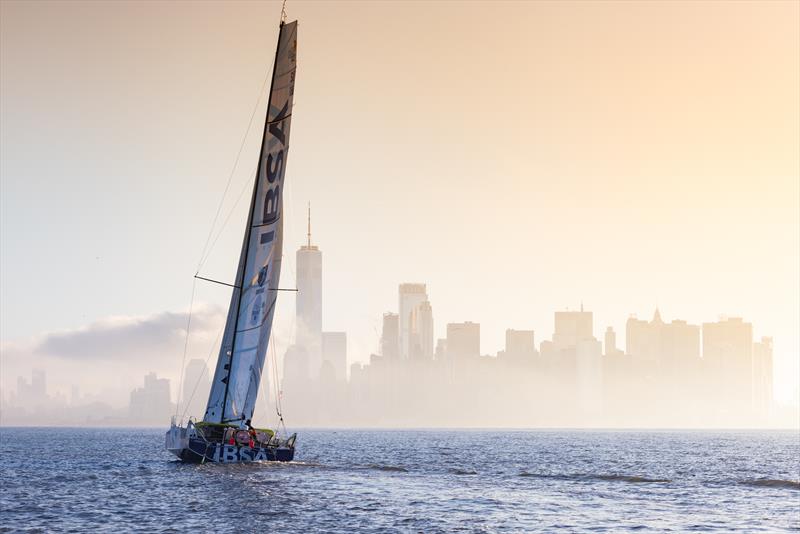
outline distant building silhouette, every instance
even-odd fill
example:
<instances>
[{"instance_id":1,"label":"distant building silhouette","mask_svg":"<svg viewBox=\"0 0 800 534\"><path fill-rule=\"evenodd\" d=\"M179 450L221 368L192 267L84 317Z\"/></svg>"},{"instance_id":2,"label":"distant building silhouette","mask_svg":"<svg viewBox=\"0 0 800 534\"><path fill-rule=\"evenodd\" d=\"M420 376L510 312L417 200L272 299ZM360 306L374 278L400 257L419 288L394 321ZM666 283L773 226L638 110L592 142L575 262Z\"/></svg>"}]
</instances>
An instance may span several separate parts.
<instances>
[{"instance_id":1,"label":"distant building silhouette","mask_svg":"<svg viewBox=\"0 0 800 534\"><path fill-rule=\"evenodd\" d=\"M561 311L555 312L555 331L553 337L553 345L555 350L560 351L577 347L579 341L580 341L594 338L592 328L593 319L592 312L585 312L582 305L580 311Z\"/></svg>"},{"instance_id":2,"label":"distant building silhouette","mask_svg":"<svg viewBox=\"0 0 800 534\"><path fill-rule=\"evenodd\" d=\"M448 358L457 361L461 361L476 358L480 355L480 325L472 322L465 322L463 323L453 323L447 324L446 329L447 335L446 342Z\"/></svg>"},{"instance_id":3,"label":"distant building silhouette","mask_svg":"<svg viewBox=\"0 0 800 534\"><path fill-rule=\"evenodd\" d=\"M322 254L318 247L311 244L311 230L310 207L309 203L307 243L296 252L296 276L298 292L296 294L296 343L307 355L309 372L312 377L318 376L322 362Z\"/></svg>"},{"instance_id":4,"label":"distant building silhouette","mask_svg":"<svg viewBox=\"0 0 800 534\"><path fill-rule=\"evenodd\" d=\"M505 335L505 348L502 355L503 358L513 362L524 362L531 363L536 354L535 339L533 330L519 330L507 329Z\"/></svg>"},{"instance_id":5,"label":"distant building silhouette","mask_svg":"<svg viewBox=\"0 0 800 534\"><path fill-rule=\"evenodd\" d=\"M409 325L409 358L414 359L431 360L433 356L433 314L431 305L429 301L425 300L412 309Z\"/></svg>"},{"instance_id":6,"label":"distant building silhouette","mask_svg":"<svg viewBox=\"0 0 800 534\"><path fill-rule=\"evenodd\" d=\"M43 410L50 402L46 389L46 372L40 369L33 369L31 375L31 379L29 383L22 375L17 378L17 388L16 395L9 400L11 404L27 412L35 412Z\"/></svg>"},{"instance_id":7,"label":"distant building silhouette","mask_svg":"<svg viewBox=\"0 0 800 534\"><path fill-rule=\"evenodd\" d=\"M613 327L609 326L606 330L604 337L604 351L605 356L616 356L622 353L617 347L616 342L616 334Z\"/></svg>"},{"instance_id":8,"label":"distant building silhouette","mask_svg":"<svg viewBox=\"0 0 800 534\"><path fill-rule=\"evenodd\" d=\"M753 409L753 340L752 325L739 318L729 318L712 323L703 323L702 330L703 357L707 365L707 382L720 412L732 417L750 413Z\"/></svg>"},{"instance_id":9,"label":"distant building silhouette","mask_svg":"<svg viewBox=\"0 0 800 534\"><path fill-rule=\"evenodd\" d=\"M438 361L442 361L446 360L447 356L447 340L442 338L438 338L436 342L436 347L434 353L434 358Z\"/></svg>"},{"instance_id":10,"label":"distant building silhouette","mask_svg":"<svg viewBox=\"0 0 800 534\"><path fill-rule=\"evenodd\" d=\"M309 239L298 253L298 322L313 326L297 334L297 343L289 347L284 358L282 390L283 410L296 425L406 427L431 426L522 426L691 427L766 424L772 408L772 339L752 343L752 326L738 318L697 326L678 319L666 323L656 308L650 321L631 317L626 323L624 351L612 326L605 329L602 342L594 336L592 311L555 311L552 339L542 340L537 351L534 330L507 329L504 348L495 355L481 355L480 324L471 322L453 322L446 325L446 337L434 341L434 315L425 283L404 283L398 285L398 313L384 312L378 354L369 354L369 362L347 365L347 337L345 332L322 332L321 303L321 254Z\"/></svg>"},{"instance_id":11,"label":"distant building silhouette","mask_svg":"<svg viewBox=\"0 0 800 534\"><path fill-rule=\"evenodd\" d=\"M429 300L426 290L426 285L419 283L404 283L399 285L399 320L400 358L407 359L411 357L412 343L412 338L415 334L412 330L412 316L419 307ZM423 325L417 325L417 330L416 335L420 337L418 344L421 350L422 345L428 346L427 340L421 340ZM431 338L429 344L432 352L433 339L431 330Z\"/></svg>"},{"instance_id":12,"label":"distant building silhouette","mask_svg":"<svg viewBox=\"0 0 800 534\"><path fill-rule=\"evenodd\" d=\"M344 382L347 378L347 337L345 332L322 332L322 351L323 363L328 362L330 363L335 381Z\"/></svg>"},{"instance_id":13,"label":"distant building silhouette","mask_svg":"<svg viewBox=\"0 0 800 534\"><path fill-rule=\"evenodd\" d=\"M170 380L162 378L160 379L152 372L144 377L144 387L135 389L130 393L129 417L133 422L141 424L163 424L169 417L173 407L170 398Z\"/></svg>"},{"instance_id":14,"label":"distant building silhouette","mask_svg":"<svg viewBox=\"0 0 800 534\"><path fill-rule=\"evenodd\" d=\"M649 322L632 318L628 319L626 333L626 351L641 365L646 366L651 373L667 373L672 376L686 372L693 366L698 364L700 356L700 328L695 325L689 325L685 321L675 320L668 324L662 320L660 311L656 308L653 319Z\"/></svg>"},{"instance_id":15,"label":"distant building silhouette","mask_svg":"<svg viewBox=\"0 0 800 534\"><path fill-rule=\"evenodd\" d=\"M201 420L203 417L211 386L211 379L208 367L205 361L201 359L192 359L187 363L184 375L181 396L180 416L185 413L187 417L194 417Z\"/></svg>"},{"instance_id":16,"label":"distant building silhouette","mask_svg":"<svg viewBox=\"0 0 800 534\"><path fill-rule=\"evenodd\" d=\"M388 312L383 315L382 333L381 340L381 355L390 360L395 360L399 358L400 351L399 342L399 315L394 313Z\"/></svg>"}]
</instances>

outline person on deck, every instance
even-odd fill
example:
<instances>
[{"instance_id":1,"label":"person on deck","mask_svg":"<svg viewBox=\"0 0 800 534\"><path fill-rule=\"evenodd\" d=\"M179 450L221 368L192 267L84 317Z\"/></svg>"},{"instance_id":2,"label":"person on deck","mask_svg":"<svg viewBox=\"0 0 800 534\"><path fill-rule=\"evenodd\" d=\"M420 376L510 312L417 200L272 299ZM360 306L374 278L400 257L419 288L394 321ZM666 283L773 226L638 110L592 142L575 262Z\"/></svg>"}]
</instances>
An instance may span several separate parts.
<instances>
[{"instance_id":1,"label":"person on deck","mask_svg":"<svg viewBox=\"0 0 800 534\"><path fill-rule=\"evenodd\" d=\"M256 429L252 426L251 421L249 418L245 423L248 429L249 434L250 436L250 440L249 444L250 448L254 448L255 446L256 434Z\"/></svg>"},{"instance_id":2,"label":"person on deck","mask_svg":"<svg viewBox=\"0 0 800 534\"><path fill-rule=\"evenodd\" d=\"M233 445L235 445L235 431L233 427L226 427L226 428L223 435L223 441L228 444Z\"/></svg>"}]
</instances>

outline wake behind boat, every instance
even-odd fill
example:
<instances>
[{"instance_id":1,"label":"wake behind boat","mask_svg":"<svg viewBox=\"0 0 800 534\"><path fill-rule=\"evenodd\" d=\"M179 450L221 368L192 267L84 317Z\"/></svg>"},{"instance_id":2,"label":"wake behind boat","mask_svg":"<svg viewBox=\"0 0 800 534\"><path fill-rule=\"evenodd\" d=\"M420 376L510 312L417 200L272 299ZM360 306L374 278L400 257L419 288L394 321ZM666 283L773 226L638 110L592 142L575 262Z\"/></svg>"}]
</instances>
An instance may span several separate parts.
<instances>
[{"instance_id":1,"label":"wake behind boat","mask_svg":"<svg viewBox=\"0 0 800 534\"><path fill-rule=\"evenodd\" d=\"M246 228L235 281L233 290L207 407L202 421L189 421L185 426L174 418L166 435L166 449L185 462L210 462L289 461L293 459L296 434L280 440L272 430L254 428L251 424L268 346L279 285L283 237L282 202L283 181L287 160L296 68L297 20L289 23L281 22L259 160Z\"/></svg>"}]
</instances>

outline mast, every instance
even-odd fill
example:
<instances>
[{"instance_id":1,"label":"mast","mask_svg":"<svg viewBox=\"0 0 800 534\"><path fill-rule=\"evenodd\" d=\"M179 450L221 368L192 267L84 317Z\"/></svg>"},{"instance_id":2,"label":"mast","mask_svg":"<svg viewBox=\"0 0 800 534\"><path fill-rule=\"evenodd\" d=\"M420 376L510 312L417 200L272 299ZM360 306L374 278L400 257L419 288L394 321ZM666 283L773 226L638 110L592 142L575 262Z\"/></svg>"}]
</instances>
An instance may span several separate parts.
<instances>
[{"instance_id":1,"label":"mast","mask_svg":"<svg viewBox=\"0 0 800 534\"><path fill-rule=\"evenodd\" d=\"M283 179L288 153L288 144L296 65L296 21L287 24L281 21L258 165L235 283L222 343L204 420L219 423L249 419L253 413L271 329L279 281L282 247L282 199Z\"/></svg>"},{"instance_id":2,"label":"mast","mask_svg":"<svg viewBox=\"0 0 800 534\"><path fill-rule=\"evenodd\" d=\"M253 189L244 240L245 244L243 251L244 257L240 259L240 265L239 269L243 272L246 265L249 252L249 247L245 246L250 240L252 233L253 213L259 188L261 175L261 169L263 162L263 158L259 158L258 166ZM269 114L271 105L279 52L281 41L280 36L285 22L282 19L279 26L279 36L274 57L273 70L273 74L271 80L263 133L260 154L263 154L267 138L267 132L269 124ZM230 380L226 380L222 407L221 422L225 421L225 407L227 403L229 392ZM242 293L241 289L238 292L236 308L236 316L238 321L239 312L241 308ZM234 353L231 349L228 362L228 369L232 368L233 356ZM235 347L236 343L236 328L233 328L232 346ZM241 288L243 280L236 283Z\"/></svg>"}]
</instances>

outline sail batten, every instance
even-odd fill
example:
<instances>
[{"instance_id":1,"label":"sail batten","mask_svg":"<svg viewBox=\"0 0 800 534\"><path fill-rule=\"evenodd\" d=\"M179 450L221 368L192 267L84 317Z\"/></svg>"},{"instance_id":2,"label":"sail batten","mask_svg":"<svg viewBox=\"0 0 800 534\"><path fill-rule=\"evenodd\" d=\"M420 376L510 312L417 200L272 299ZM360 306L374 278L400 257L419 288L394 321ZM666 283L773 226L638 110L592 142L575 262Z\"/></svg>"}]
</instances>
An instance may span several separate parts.
<instances>
[{"instance_id":1,"label":"sail batten","mask_svg":"<svg viewBox=\"0 0 800 534\"><path fill-rule=\"evenodd\" d=\"M288 153L296 67L296 41L297 21L281 25L256 177L234 289L204 420L215 423L247 420L252 418L271 331L279 284L282 247L282 194Z\"/></svg>"}]
</instances>

